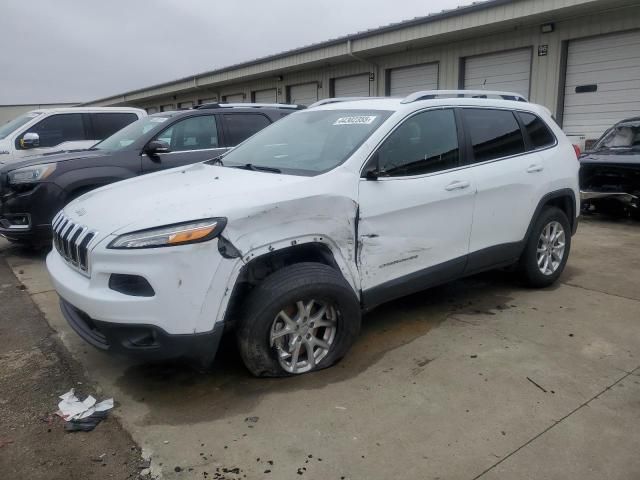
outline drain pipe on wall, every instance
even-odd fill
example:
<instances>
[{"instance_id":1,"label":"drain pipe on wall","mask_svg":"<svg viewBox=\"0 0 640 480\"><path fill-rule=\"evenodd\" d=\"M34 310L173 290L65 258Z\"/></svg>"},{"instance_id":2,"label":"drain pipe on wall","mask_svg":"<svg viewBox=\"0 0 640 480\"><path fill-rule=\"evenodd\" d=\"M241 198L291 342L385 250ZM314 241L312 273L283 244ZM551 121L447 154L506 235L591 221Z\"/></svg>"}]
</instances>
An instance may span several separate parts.
<instances>
[{"instance_id":1,"label":"drain pipe on wall","mask_svg":"<svg viewBox=\"0 0 640 480\"><path fill-rule=\"evenodd\" d=\"M370 68L370 81L369 96L378 96L378 91L379 65L369 60L363 58L354 53L352 49L352 41L350 38L347 42L347 54L356 60L369 66ZM372 94L371 90L371 85L372 81L374 84L374 93Z\"/></svg>"}]
</instances>

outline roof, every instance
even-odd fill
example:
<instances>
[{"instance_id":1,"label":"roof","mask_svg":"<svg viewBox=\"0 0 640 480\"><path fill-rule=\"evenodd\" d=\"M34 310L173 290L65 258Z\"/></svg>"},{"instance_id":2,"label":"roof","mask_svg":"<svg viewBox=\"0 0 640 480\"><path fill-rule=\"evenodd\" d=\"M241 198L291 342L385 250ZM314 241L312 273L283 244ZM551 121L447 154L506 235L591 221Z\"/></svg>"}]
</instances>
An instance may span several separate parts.
<instances>
[{"instance_id":1,"label":"roof","mask_svg":"<svg viewBox=\"0 0 640 480\"><path fill-rule=\"evenodd\" d=\"M117 97L146 91L193 79L197 77L213 75L222 73L272 60L283 58L288 56L335 45L379 34L398 30L408 27L438 21L444 19L513 2L517 0L484 0L475 2L469 5L459 6L454 9L443 10L439 12L417 17L411 19L357 32L353 34L338 37L321 42L311 44L293 49L216 69L195 74L169 81L156 84L142 88L132 90L119 94L110 95L87 103L98 102Z\"/></svg>"}]
</instances>

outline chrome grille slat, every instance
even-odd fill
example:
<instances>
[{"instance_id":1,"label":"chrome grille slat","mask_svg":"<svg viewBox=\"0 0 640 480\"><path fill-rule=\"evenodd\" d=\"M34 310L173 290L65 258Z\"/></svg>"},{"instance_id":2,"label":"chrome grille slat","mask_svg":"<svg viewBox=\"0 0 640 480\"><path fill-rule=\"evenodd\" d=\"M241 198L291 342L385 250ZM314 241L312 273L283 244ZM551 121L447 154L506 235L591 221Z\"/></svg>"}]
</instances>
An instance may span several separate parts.
<instances>
[{"instance_id":1,"label":"chrome grille slat","mask_svg":"<svg viewBox=\"0 0 640 480\"><path fill-rule=\"evenodd\" d=\"M95 238L97 232L89 230L87 226L79 224L73 222L61 212L52 220L53 240L54 247L67 263L73 268L86 275L89 275L89 259L88 254L91 243Z\"/></svg>"}]
</instances>

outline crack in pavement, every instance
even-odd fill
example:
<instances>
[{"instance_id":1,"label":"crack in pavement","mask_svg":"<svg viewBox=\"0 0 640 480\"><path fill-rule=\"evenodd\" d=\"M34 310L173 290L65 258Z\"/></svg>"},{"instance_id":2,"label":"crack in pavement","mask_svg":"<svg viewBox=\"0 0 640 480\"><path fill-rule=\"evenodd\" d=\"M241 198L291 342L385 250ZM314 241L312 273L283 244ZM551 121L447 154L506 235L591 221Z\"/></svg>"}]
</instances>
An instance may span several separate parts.
<instances>
[{"instance_id":1,"label":"crack in pavement","mask_svg":"<svg viewBox=\"0 0 640 480\"><path fill-rule=\"evenodd\" d=\"M559 282L563 285L591 292L601 293L602 294L611 296L628 300L636 302L640 302L640 299L612 293L600 290L584 287L579 285L566 282Z\"/></svg>"},{"instance_id":2,"label":"crack in pavement","mask_svg":"<svg viewBox=\"0 0 640 480\"><path fill-rule=\"evenodd\" d=\"M477 480L520 451L571 416L611 389L616 385L630 376L633 375L640 370L640 365L630 372L627 373L617 380L592 397L558 420L523 444L476 476L471 480Z\"/></svg>"}]
</instances>

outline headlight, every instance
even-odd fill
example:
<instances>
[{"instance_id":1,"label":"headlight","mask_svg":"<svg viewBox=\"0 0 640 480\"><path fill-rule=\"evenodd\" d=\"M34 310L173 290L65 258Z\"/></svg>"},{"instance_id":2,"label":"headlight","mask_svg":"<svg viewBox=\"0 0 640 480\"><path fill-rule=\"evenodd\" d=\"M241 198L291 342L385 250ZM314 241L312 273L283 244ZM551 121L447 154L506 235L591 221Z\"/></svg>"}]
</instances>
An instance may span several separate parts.
<instances>
[{"instance_id":1,"label":"headlight","mask_svg":"<svg viewBox=\"0 0 640 480\"><path fill-rule=\"evenodd\" d=\"M214 238L220 234L226 224L226 218L212 218L207 219L142 230L122 235L118 237L109 244L107 248L116 249L129 249L152 248L172 246L203 242Z\"/></svg>"},{"instance_id":2,"label":"headlight","mask_svg":"<svg viewBox=\"0 0 640 480\"><path fill-rule=\"evenodd\" d=\"M56 163L50 163L48 164L41 164L17 169L8 173L8 182L13 185L35 183L46 179L56 168Z\"/></svg>"}]
</instances>

